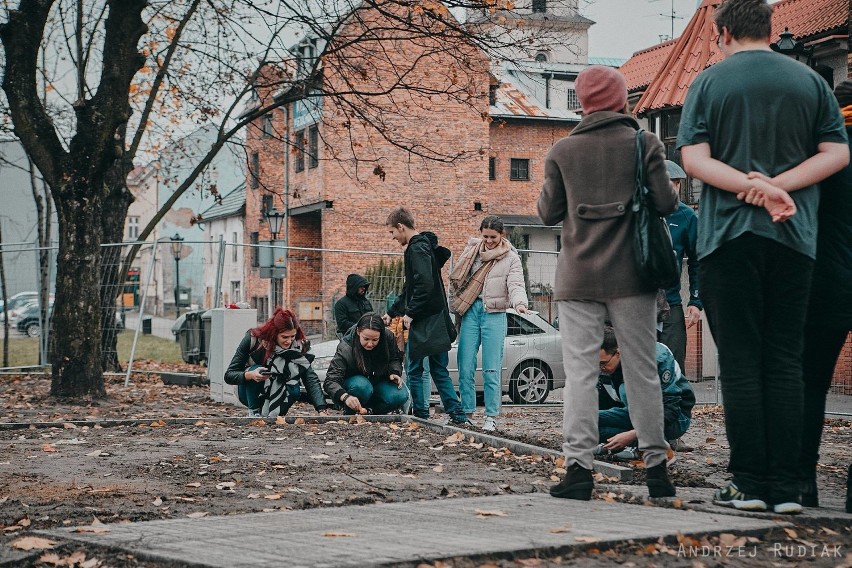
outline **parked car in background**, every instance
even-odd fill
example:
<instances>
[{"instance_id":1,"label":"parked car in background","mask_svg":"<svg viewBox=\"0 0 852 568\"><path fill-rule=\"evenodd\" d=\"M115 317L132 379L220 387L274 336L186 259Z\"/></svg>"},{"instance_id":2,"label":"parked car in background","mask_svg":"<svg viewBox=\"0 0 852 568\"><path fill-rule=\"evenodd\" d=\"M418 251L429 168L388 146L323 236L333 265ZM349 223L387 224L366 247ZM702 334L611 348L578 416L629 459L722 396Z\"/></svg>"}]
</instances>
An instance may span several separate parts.
<instances>
[{"instance_id":1,"label":"parked car in background","mask_svg":"<svg viewBox=\"0 0 852 568\"><path fill-rule=\"evenodd\" d=\"M4 311L4 304L2 300L0 300L0 322L2 322L6 313L10 313L10 321L14 320L13 314L30 303L38 301L38 292L32 291L27 291L25 292L20 292L8 298L8 307Z\"/></svg>"},{"instance_id":2,"label":"parked car in background","mask_svg":"<svg viewBox=\"0 0 852 568\"><path fill-rule=\"evenodd\" d=\"M539 404L545 402L551 390L564 387L565 377L562 359L561 338L558 331L535 312L520 314L512 310L507 310L507 335L504 345L504 366L502 370L502 392L508 395L515 404ZM323 382L328 366L340 341L334 340L317 344L310 350L315 357L313 367ZM449 371L454 383L458 386L457 343L454 343L449 354ZM481 353L478 359L475 380L476 393L482 394Z\"/></svg>"},{"instance_id":3,"label":"parked car in background","mask_svg":"<svg viewBox=\"0 0 852 568\"><path fill-rule=\"evenodd\" d=\"M34 338L40 336L41 332L39 302L31 302L19 313L15 322L18 331ZM50 301L47 315L49 320L52 311L53 301Z\"/></svg>"}]
</instances>

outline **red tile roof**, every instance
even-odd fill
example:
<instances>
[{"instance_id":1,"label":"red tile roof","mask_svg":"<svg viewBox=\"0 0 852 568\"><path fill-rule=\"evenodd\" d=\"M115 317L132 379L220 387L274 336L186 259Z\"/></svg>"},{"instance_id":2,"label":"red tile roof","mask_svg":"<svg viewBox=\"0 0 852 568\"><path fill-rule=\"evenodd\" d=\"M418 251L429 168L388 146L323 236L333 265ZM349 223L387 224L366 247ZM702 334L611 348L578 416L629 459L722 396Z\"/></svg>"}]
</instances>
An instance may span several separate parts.
<instances>
[{"instance_id":1,"label":"red tile roof","mask_svg":"<svg viewBox=\"0 0 852 568\"><path fill-rule=\"evenodd\" d=\"M647 87L634 110L636 114L671 106L682 106L689 86L703 69L721 60L721 54L716 46L716 35L713 19L715 8L720 4L720 0L703 0L693 17L680 37L638 52L620 68L627 81L629 91L637 91ZM849 0L783 0L774 5L771 37L776 38L786 27L796 38L812 36L840 27L845 27L849 17Z\"/></svg>"}]
</instances>

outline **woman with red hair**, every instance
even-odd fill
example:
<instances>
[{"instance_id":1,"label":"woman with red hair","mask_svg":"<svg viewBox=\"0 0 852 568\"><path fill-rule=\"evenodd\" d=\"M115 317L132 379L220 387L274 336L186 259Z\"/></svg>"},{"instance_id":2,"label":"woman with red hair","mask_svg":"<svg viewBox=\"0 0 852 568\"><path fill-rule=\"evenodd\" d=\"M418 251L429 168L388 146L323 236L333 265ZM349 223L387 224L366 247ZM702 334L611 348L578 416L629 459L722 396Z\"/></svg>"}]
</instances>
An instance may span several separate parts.
<instances>
[{"instance_id":1,"label":"woman with red hair","mask_svg":"<svg viewBox=\"0 0 852 568\"><path fill-rule=\"evenodd\" d=\"M308 353L309 344L294 312L277 307L269 320L262 325L248 331L238 346L224 377L226 384L238 385L238 399L249 408L249 416L266 417L284 416L301 394L300 382L304 384L313 405L320 414L326 414L326 403L318 377L311 366L314 356Z\"/></svg>"}]
</instances>

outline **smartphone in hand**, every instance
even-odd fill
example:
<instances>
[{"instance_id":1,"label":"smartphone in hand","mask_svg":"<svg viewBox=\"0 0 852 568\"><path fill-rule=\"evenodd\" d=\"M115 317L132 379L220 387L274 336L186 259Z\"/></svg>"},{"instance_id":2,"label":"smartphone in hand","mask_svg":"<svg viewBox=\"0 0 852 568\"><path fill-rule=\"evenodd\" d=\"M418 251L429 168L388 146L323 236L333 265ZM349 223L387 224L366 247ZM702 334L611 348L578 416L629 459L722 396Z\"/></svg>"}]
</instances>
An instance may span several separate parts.
<instances>
[{"instance_id":1,"label":"smartphone in hand","mask_svg":"<svg viewBox=\"0 0 852 568\"><path fill-rule=\"evenodd\" d=\"M258 371L261 375L266 376L270 376L272 373L273 372L269 369L259 369Z\"/></svg>"}]
</instances>

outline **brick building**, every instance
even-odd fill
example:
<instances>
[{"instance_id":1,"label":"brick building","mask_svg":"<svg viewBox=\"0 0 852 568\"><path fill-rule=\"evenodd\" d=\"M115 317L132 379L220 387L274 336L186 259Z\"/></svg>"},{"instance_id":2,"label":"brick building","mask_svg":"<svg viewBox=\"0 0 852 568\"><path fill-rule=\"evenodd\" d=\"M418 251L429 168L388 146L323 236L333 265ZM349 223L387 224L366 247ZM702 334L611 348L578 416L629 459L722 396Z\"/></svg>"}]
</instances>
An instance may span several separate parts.
<instances>
[{"instance_id":1,"label":"brick building","mask_svg":"<svg viewBox=\"0 0 852 568\"><path fill-rule=\"evenodd\" d=\"M550 147L579 121L572 81L585 65L585 39L581 55L572 54L573 61L553 61L556 54L496 64L470 44L437 36L412 40L386 38L346 43L368 27L377 38L390 25L386 13L362 14L346 22L332 41L346 46L329 45L307 38L296 46L295 73L307 72L319 56L315 88L307 93L258 91L259 99L278 96L285 105L252 125L247 134L249 169L246 194L246 242L258 242L271 238L262 212L274 208L287 214L285 227L278 236L289 244L286 279L272 281L261 278L256 259L247 254L245 295L264 317L275 302L293 307L311 332L327 332L331 302L343 293L346 275L398 257L402 249L391 239L384 222L391 209L402 204L414 213L419 229L435 231L441 243L459 254L469 237L477 234L479 222L486 214L499 214L522 228L530 246L556 250L558 243L553 230L539 226L535 206L543 177L543 158ZM592 24L574 11L564 17L572 23L572 34L583 32ZM399 71L405 69L407 86L398 89ZM368 255L345 251L374 251L383 254ZM320 96L345 91L352 95Z\"/></svg>"}]
</instances>

